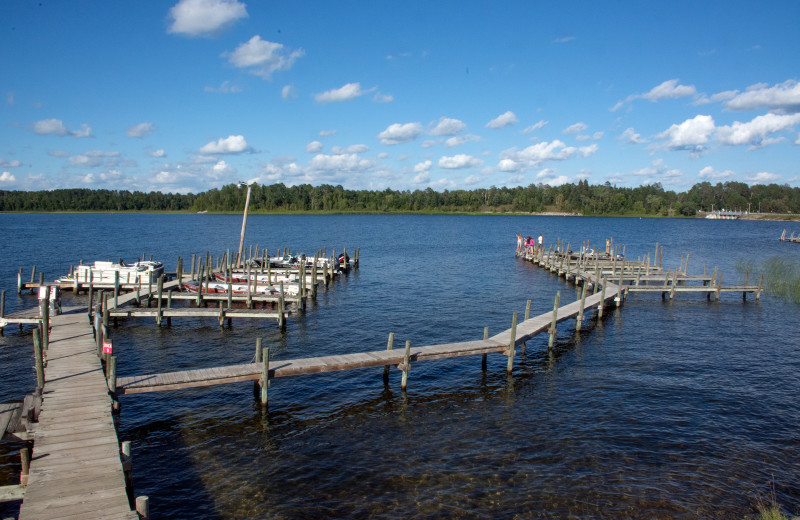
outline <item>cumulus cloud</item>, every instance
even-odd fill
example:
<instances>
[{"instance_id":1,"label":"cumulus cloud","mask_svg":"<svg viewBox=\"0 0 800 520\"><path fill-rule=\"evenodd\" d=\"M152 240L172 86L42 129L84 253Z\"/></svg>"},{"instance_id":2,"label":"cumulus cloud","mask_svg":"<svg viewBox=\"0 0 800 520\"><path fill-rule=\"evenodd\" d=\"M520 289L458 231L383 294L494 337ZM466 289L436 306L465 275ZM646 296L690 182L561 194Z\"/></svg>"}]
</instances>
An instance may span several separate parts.
<instances>
[{"instance_id":1,"label":"cumulus cloud","mask_svg":"<svg viewBox=\"0 0 800 520\"><path fill-rule=\"evenodd\" d=\"M461 169L481 166L484 162L479 159L469 155L463 154L458 154L454 156L444 156L439 159L438 164L439 167L445 169Z\"/></svg>"},{"instance_id":2,"label":"cumulus cloud","mask_svg":"<svg viewBox=\"0 0 800 520\"><path fill-rule=\"evenodd\" d=\"M323 149L323 144L319 141L314 141L310 142L306 147L306 152L311 153L315 153L313 154L320 153Z\"/></svg>"},{"instance_id":3,"label":"cumulus cloud","mask_svg":"<svg viewBox=\"0 0 800 520\"><path fill-rule=\"evenodd\" d=\"M214 164L211 170L213 177L218 179L227 174L232 174L237 171L231 166L223 160L221 160Z\"/></svg>"},{"instance_id":4,"label":"cumulus cloud","mask_svg":"<svg viewBox=\"0 0 800 520\"><path fill-rule=\"evenodd\" d=\"M787 114L800 112L800 83L796 80L788 80L783 83L770 87L765 84L758 84L748 87L745 92L734 95L723 105L727 110L740 111L760 109L766 109L778 113Z\"/></svg>"},{"instance_id":5,"label":"cumulus cloud","mask_svg":"<svg viewBox=\"0 0 800 520\"><path fill-rule=\"evenodd\" d=\"M485 126L492 129L499 129L513 124L518 121L516 116L512 111L508 111L495 118L488 122Z\"/></svg>"},{"instance_id":6,"label":"cumulus cloud","mask_svg":"<svg viewBox=\"0 0 800 520\"><path fill-rule=\"evenodd\" d=\"M542 128L550 122L544 120L540 120L540 121L524 129L523 132L524 134L528 134L536 131L537 130Z\"/></svg>"},{"instance_id":7,"label":"cumulus cloud","mask_svg":"<svg viewBox=\"0 0 800 520\"><path fill-rule=\"evenodd\" d=\"M504 171L512 171L512 169L520 169L526 167L537 167L542 163L546 161L561 161L569 159L577 154L587 158L598 150L598 145L594 144L584 147L570 147L558 139L551 142L541 142L530 146L520 151L512 149L504 151L500 155L500 162L497 167Z\"/></svg>"},{"instance_id":8,"label":"cumulus cloud","mask_svg":"<svg viewBox=\"0 0 800 520\"><path fill-rule=\"evenodd\" d=\"M197 152L203 155L232 154L238 154L251 151L252 150L242 135L232 135L226 138L221 138L215 142L214 141L207 143Z\"/></svg>"},{"instance_id":9,"label":"cumulus cloud","mask_svg":"<svg viewBox=\"0 0 800 520\"><path fill-rule=\"evenodd\" d=\"M561 175L557 175L557 173L554 169L546 168L537 173L536 178L538 181L551 186L557 186L565 184L570 181L567 176Z\"/></svg>"},{"instance_id":10,"label":"cumulus cloud","mask_svg":"<svg viewBox=\"0 0 800 520\"><path fill-rule=\"evenodd\" d=\"M671 149L676 150L688 150L694 153L702 152L705 148L710 136L714 131L715 125L713 118L709 115L699 115L694 118L689 119L680 124L674 124L667 130L656 136L657 138L666 140L666 146Z\"/></svg>"},{"instance_id":11,"label":"cumulus cloud","mask_svg":"<svg viewBox=\"0 0 800 520\"><path fill-rule=\"evenodd\" d=\"M182 0L170 9L169 14L172 24L168 27L168 32L193 37L206 37L215 36L232 26L235 22L248 16L245 4L241 3L236 0Z\"/></svg>"},{"instance_id":12,"label":"cumulus cloud","mask_svg":"<svg viewBox=\"0 0 800 520\"><path fill-rule=\"evenodd\" d=\"M3 171L0 175L0 182L7 183L15 182L16 180L15 176L9 172L7 171Z\"/></svg>"},{"instance_id":13,"label":"cumulus cloud","mask_svg":"<svg viewBox=\"0 0 800 520\"><path fill-rule=\"evenodd\" d=\"M58 119L46 119L38 121L33 124L33 131L39 135L54 135L62 137L67 136L78 137L78 138L91 136L91 129L88 125L84 124L81 125L81 130L72 131L65 127L62 121Z\"/></svg>"},{"instance_id":14,"label":"cumulus cloud","mask_svg":"<svg viewBox=\"0 0 800 520\"><path fill-rule=\"evenodd\" d=\"M365 92L361 90L360 82L349 83L337 89L333 89L316 95L314 96L316 101L321 103L338 102L348 101L356 98L362 96Z\"/></svg>"},{"instance_id":15,"label":"cumulus cloud","mask_svg":"<svg viewBox=\"0 0 800 520\"><path fill-rule=\"evenodd\" d=\"M240 45L231 53L223 53L222 56L227 58L233 66L244 69L257 76L269 80L274 72L289 70L297 59L305 54L303 48L291 51L286 50L282 44L268 41L261 39L259 35L255 35L247 42Z\"/></svg>"},{"instance_id":16,"label":"cumulus cloud","mask_svg":"<svg viewBox=\"0 0 800 520\"><path fill-rule=\"evenodd\" d=\"M722 144L731 145L743 145L748 144L755 148L759 148L778 141L780 139L767 139L768 135L791 128L800 122L800 114L784 115L770 113L753 118L752 121L743 123L737 121L729 126L721 126L717 128L717 136Z\"/></svg>"},{"instance_id":17,"label":"cumulus cloud","mask_svg":"<svg viewBox=\"0 0 800 520\"><path fill-rule=\"evenodd\" d=\"M9 161L5 159L1 158L0 159L0 167L4 168L8 168L19 167L22 163L18 160L13 160Z\"/></svg>"},{"instance_id":18,"label":"cumulus cloud","mask_svg":"<svg viewBox=\"0 0 800 520\"><path fill-rule=\"evenodd\" d=\"M160 149L153 151L148 154L150 157L159 158L166 157L166 153L163 149Z\"/></svg>"},{"instance_id":19,"label":"cumulus cloud","mask_svg":"<svg viewBox=\"0 0 800 520\"><path fill-rule=\"evenodd\" d=\"M419 163L414 166L413 171L416 173L425 172L429 170L432 166L432 161L428 160L427 159L426 161Z\"/></svg>"},{"instance_id":20,"label":"cumulus cloud","mask_svg":"<svg viewBox=\"0 0 800 520\"><path fill-rule=\"evenodd\" d=\"M361 172L370 170L374 164L372 160L360 157L356 154L327 155L323 154L318 154L309 162L308 167L312 170L324 170L340 172Z\"/></svg>"},{"instance_id":21,"label":"cumulus cloud","mask_svg":"<svg viewBox=\"0 0 800 520\"><path fill-rule=\"evenodd\" d=\"M754 175L748 176L747 175L746 180L752 184L766 184L775 183L781 179L781 176L777 174L765 172L759 172Z\"/></svg>"},{"instance_id":22,"label":"cumulus cloud","mask_svg":"<svg viewBox=\"0 0 800 520\"><path fill-rule=\"evenodd\" d=\"M699 171L698 178L702 179L715 180L720 180L732 177L735 175L733 171L730 170L720 171L715 170L712 166L706 166Z\"/></svg>"},{"instance_id":23,"label":"cumulus cloud","mask_svg":"<svg viewBox=\"0 0 800 520\"><path fill-rule=\"evenodd\" d=\"M333 136L337 135L337 130L322 130L324 131L320 131L318 135L321 137L326 137Z\"/></svg>"},{"instance_id":24,"label":"cumulus cloud","mask_svg":"<svg viewBox=\"0 0 800 520\"><path fill-rule=\"evenodd\" d=\"M364 144L357 144L344 148L340 146L334 146L331 150L333 154L339 155L343 154L364 153L369 151L369 147Z\"/></svg>"},{"instance_id":25,"label":"cumulus cloud","mask_svg":"<svg viewBox=\"0 0 800 520\"><path fill-rule=\"evenodd\" d=\"M449 118L443 116L439 120L437 124L430 130L429 135L434 136L453 136L464 130L466 128L466 124L457 119Z\"/></svg>"},{"instance_id":26,"label":"cumulus cloud","mask_svg":"<svg viewBox=\"0 0 800 520\"><path fill-rule=\"evenodd\" d=\"M99 184L111 182L117 182L125 178L125 176L122 171L114 169L105 172L93 173L89 173L81 178L82 182L89 184Z\"/></svg>"},{"instance_id":27,"label":"cumulus cloud","mask_svg":"<svg viewBox=\"0 0 800 520\"><path fill-rule=\"evenodd\" d=\"M95 167L103 165L106 161L106 159L115 159L120 156L120 152L105 152L96 150L70 157L68 159L69 164L74 166L89 167ZM111 161L111 165L116 164L116 161Z\"/></svg>"},{"instance_id":28,"label":"cumulus cloud","mask_svg":"<svg viewBox=\"0 0 800 520\"><path fill-rule=\"evenodd\" d=\"M150 122L144 122L139 124L132 126L128 128L126 133L127 137L132 138L142 138L153 133L156 129L154 123Z\"/></svg>"},{"instance_id":29,"label":"cumulus cloud","mask_svg":"<svg viewBox=\"0 0 800 520\"><path fill-rule=\"evenodd\" d=\"M445 141L445 145L449 148L451 148L462 145L469 142L474 142L481 141L481 139L478 135L468 134L463 136L456 136L449 138Z\"/></svg>"},{"instance_id":30,"label":"cumulus cloud","mask_svg":"<svg viewBox=\"0 0 800 520\"><path fill-rule=\"evenodd\" d=\"M422 133L423 129L421 124L417 122L404 124L396 123L391 125L385 130L378 134L377 138L380 139L381 143L387 145L391 145L409 142L417 138Z\"/></svg>"},{"instance_id":31,"label":"cumulus cloud","mask_svg":"<svg viewBox=\"0 0 800 520\"><path fill-rule=\"evenodd\" d=\"M381 92L376 92L373 98L373 102L378 103L389 103L393 101L394 99L393 95L380 93Z\"/></svg>"},{"instance_id":32,"label":"cumulus cloud","mask_svg":"<svg viewBox=\"0 0 800 520\"><path fill-rule=\"evenodd\" d=\"M636 99L646 99L652 102L656 102L666 99L673 99L696 95L696 87L689 85L680 85L678 79L671 79L664 82L645 93L633 94L627 97L625 101L619 102L609 110L613 112L621 108L625 102L630 102Z\"/></svg>"},{"instance_id":33,"label":"cumulus cloud","mask_svg":"<svg viewBox=\"0 0 800 520\"><path fill-rule=\"evenodd\" d=\"M586 124L582 122L578 122L566 128L563 132L565 134L576 134L582 132L588 128Z\"/></svg>"},{"instance_id":34,"label":"cumulus cloud","mask_svg":"<svg viewBox=\"0 0 800 520\"><path fill-rule=\"evenodd\" d=\"M416 184L426 184L430 182L431 178L430 174L427 170L420 172L411 179L411 183Z\"/></svg>"},{"instance_id":35,"label":"cumulus cloud","mask_svg":"<svg viewBox=\"0 0 800 520\"><path fill-rule=\"evenodd\" d=\"M629 127L620 135L620 139L629 144L638 144L645 143L648 141L642 138L640 134L636 133L634 129Z\"/></svg>"}]
</instances>

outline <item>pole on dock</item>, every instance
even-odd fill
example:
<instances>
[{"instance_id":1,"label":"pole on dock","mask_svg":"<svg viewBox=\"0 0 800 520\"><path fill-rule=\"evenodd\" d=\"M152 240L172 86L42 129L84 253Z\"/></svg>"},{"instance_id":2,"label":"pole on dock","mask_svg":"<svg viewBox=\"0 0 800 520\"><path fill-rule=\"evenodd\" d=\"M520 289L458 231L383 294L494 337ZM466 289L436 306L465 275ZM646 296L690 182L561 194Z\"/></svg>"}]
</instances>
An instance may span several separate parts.
<instances>
[{"instance_id":1,"label":"pole on dock","mask_svg":"<svg viewBox=\"0 0 800 520\"><path fill-rule=\"evenodd\" d=\"M117 356L111 354L108 359L108 365L107 378L109 391L112 393L116 393L116 384L117 362Z\"/></svg>"},{"instance_id":2,"label":"pole on dock","mask_svg":"<svg viewBox=\"0 0 800 520\"><path fill-rule=\"evenodd\" d=\"M24 447L20 450L21 464L20 486L26 487L28 483L29 478L30 462L30 450L28 447Z\"/></svg>"},{"instance_id":3,"label":"pole on dock","mask_svg":"<svg viewBox=\"0 0 800 520\"><path fill-rule=\"evenodd\" d=\"M516 335L518 316L517 312L514 312L512 316L512 326L510 332L510 336L508 349L507 354L508 359L507 362L507 373L511 374L513 370L513 364L515 352L516 339Z\"/></svg>"},{"instance_id":4,"label":"pole on dock","mask_svg":"<svg viewBox=\"0 0 800 520\"><path fill-rule=\"evenodd\" d=\"M3 290L1 291L0 292L0 319L4 318L5 310L6 291L4 290Z\"/></svg>"},{"instance_id":5,"label":"pole on dock","mask_svg":"<svg viewBox=\"0 0 800 520\"><path fill-rule=\"evenodd\" d=\"M162 307L163 285L164 277L163 275L158 278L157 287L158 298L157 311L157 315L156 320L157 326L160 326L162 321Z\"/></svg>"},{"instance_id":6,"label":"pole on dock","mask_svg":"<svg viewBox=\"0 0 800 520\"><path fill-rule=\"evenodd\" d=\"M384 365L383 378L384 385L388 385L389 379L390 365ZM390 332L389 335L387 345L387 351L391 351L393 349L394 337L394 332Z\"/></svg>"},{"instance_id":7,"label":"pole on dock","mask_svg":"<svg viewBox=\"0 0 800 520\"><path fill-rule=\"evenodd\" d=\"M268 404L268 397L269 375L269 346L263 350L262 370L261 383L261 390L260 401L263 408L266 408Z\"/></svg>"},{"instance_id":8,"label":"pole on dock","mask_svg":"<svg viewBox=\"0 0 800 520\"><path fill-rule=\"evenodd\" d=\"M723 276L724 274L721 270L720 273L716 289L716 301L719 301L722 284Z\"/></svg>"},{"instance_id":9,"label":"pole on dock","mask_svg":"<svg viewBox=\"0 0 800 520\"><path fill-rule=\"evenodd\" d=\"M404 361L402 366L401 391L405 393L407 386L407 381L408 373L410 366L410 357L411 341L407 339L405 345L405 350Z\"/></svg>"},{"instance_id":10,"label":"pole on dock","mask_svg":"<svg viewBox=\"0 0 800 520\"><path fill-rule=\"evenodd\" d=\"M602 318L605 304L606 281L606 277L601 277L600 284L602 285L601 294L601 299L598 305L598 311L597 318L600 319Z\"/></svg>"},{"instance_id":11,"label":"pole on dock","mask_svg":"<svg viewBox=\"0 0 800 520\"><path fill-rule=\"evenodd\" d=\"M560 292L562 291L557 291L554 302L554 304L551 325L550 329L548 331L549 335L548 346L548 350L551 350L555 340L557 325L557 316L558 310L560 303Z\"/></svg>"},{"instance_id":12,"label":"pole on dock","mask_svg":"<svg viewBox=\"0 0 800 520\"><path fill-rule=\"evenodd\" d=\"M33 336L35 360L35 366L37 378L37 388L43 388L45 383L44 374L43 358L40 334L39 329L35 328L33 331Z\"/></svg>"},{"instance_id":13,"label":"pole on dock","mask_svg":"<svg viewBox=\"0 0 800 520\"><path fill-rule=\"evenodd\" d=\"M150 520L149 509L149 496L143 495L136 497L135 502L136 511L138 514L141 520Z\"/></svg>"},{"instance_id":14,"label":"pole on dock","mask_svg":"<svg viewBox=\"0 0 800 520\"><path fill-rule=\"evenodd\" d=\"M583 284L581 299L580 302L579 312L577 316L576 323L576 332L579 332L581 329L584 311L587 288L586 283Z\"/></svg>"},{"instance_id":15,"label":"pole on dock","mask_svg":"<svg viewBox=\"0 0 800 520\"><path fill-rule=\"evenodd\" d=\"M114 308L118 308L118 300L120 289L120 284L119 271L114 270Z\"/></svg>"}]
</instances>

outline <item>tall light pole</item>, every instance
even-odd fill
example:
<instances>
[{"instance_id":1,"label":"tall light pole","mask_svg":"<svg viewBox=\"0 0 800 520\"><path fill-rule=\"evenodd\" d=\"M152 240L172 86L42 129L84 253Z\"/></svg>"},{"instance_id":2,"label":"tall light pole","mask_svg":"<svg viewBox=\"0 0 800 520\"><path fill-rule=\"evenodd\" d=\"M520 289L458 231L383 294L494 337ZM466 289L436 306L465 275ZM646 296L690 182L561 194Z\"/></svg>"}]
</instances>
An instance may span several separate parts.
<instances>
[{"instance_id":1,"label":"tall light pole","mask_svg":"<svg viewBox=\"0 0 800 520\"><path fill-rule=\"evenodd\" d=\"M243 185L247 185L247 191L242 224L240 240L238 255L237 260L237 267L240 267L242 264L243 246L245 234L246 225L249 203L251 191L251 185L242 181L237 184L241 187Z\"/></svg>"}]
</instances>

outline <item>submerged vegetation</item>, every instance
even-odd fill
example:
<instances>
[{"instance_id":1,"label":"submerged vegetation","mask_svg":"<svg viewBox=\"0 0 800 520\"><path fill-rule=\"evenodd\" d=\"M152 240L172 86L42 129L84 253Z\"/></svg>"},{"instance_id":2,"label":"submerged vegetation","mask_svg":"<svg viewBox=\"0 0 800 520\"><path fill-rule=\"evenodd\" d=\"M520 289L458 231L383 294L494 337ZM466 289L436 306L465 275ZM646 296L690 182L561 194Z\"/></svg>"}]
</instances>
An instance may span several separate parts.
<instances>
[{"instance_id":1,"label":"submerged vegetation","mask_svg":"<svg viewBox=\"0 0 800 520\"><path fill-rule=\"evenodd\" d=\"M326 212L407 213L519 213L552 212L588 215L692 216L699 212L723 209L758 211L762 213L800 213L800 188L774 184L750 186L742 182L698 183L685 193L666 190L658 183L631 188L613 186L609 183L594 186L583 180L575 184L480 188L471 190L446 190L439 192L429 188L422 190L348 190L339 185L252 185L250 211L257 213ZM114 211L241 212L244 207L247 189L242 186L232 184L197 194L180 194L118 190L65 189L45 191L0 191L0 211L11 212L38 211Z\"/></svg>"}]
</instances>

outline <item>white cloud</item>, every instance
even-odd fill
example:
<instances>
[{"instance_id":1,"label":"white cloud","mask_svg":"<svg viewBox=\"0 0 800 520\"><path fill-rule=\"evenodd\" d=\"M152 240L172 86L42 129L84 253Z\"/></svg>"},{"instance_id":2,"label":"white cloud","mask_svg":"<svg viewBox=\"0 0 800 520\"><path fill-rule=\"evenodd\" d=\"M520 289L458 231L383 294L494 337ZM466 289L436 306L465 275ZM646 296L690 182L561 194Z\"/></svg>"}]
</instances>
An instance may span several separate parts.
<instances>
[{"instance_id":1,"label":"white cloud","mask_svg":"<svg viewBox=\"0 0 800 520\"><path fill-rule=\"evenodd\" d=\"M765 84L758 84L750 86L745 92L733 96L724 104L724 108L734 111L765 109L778 113L795 113L800 112L800 83L796 80L788 80L783 83L769 87Z\"/></svg>"},{"instance_id":2,"label":"white cloud","mask_svg":"<svg viewBox=\"0 0 800 520\"><path fill-rule=\"evenodd\" d=\"M19 167L22 163L18 160L13 160L9 161L5 159L0 158L0 167L7 168Z\"/></svg>"},{"instance_id":3,"label":"white cloud","mask_svg":"<svg viewBox=\"0 0 800 520\"><path fill-rule=\"evenodd\" d=\"M422 148L425 149L431 148L435 146L436 145L436 141L434 140L425 140L421 145Z\"/></svg>"},{"instance_id":4,"label":"white cloud","mask_svg":"<svg viewBox=\"0 0 800 520\"><path fill-rule=\"evenodd\" d=\"M703 151L710 135L714 132L715 126L713 118L709 115L699 115L694 118L685 121L679 125L673 124L670 128L655 137L667 140L666 144L670 149L679 150L689 150L695 153Z\"/></svg>"},{"instance_id":5,"label":"white cloud","mask_svg":"<svg viewBox=\"0 0 800 520\"><path fill-rule=\"evenodd\" d=\"M537 130L542 128L550 122L544 120L540 120L540 121L530 126L523 130L523 134L528 134L536 131Z\"/></svg>"},{"instance_id":6,"label":"white cloud","mask_svg":"<svg viewBox=\"0 0 800 520\"><path fill-rule=\"evenodd\" d=\"M585 130L588 128L586 124L582 122L578 122L566 128L563 132L565 134L576 134Z\"/></svg>"},{"instance_id":7,"label":"white cloud","mask_svg":"<svg viewBox=\"0 0 800 520\"><path fill-rule=\"evenodd\" d=\"M421 124L417 122L404 124L396 123L391 125L376 137L380 139L382 144L391 145L409 142L417 138L423 131Z\"/></svg>"},{"instance_id":8,"label":"white cloud","mask_svg":"<svg viewBox=\"0 0 800 520\"><path fill-rule=\"evenodd\" d=\"M505 158L500 160L497 167L498 170L506 172L511 172L520 170L523 166L521 164L509 158Z\"/></svg>"},{"instance_id":9,"label":"white cloud","mask_svg":"<svg viewBox=\"0 0 800 520\"><path fill-rule=\"evenodd\" d=\"M77 131L71 131L63 125L62 121L58 119L47 119L38 121L33 124L33 131L39 135L54 135L58 136L89 137L91 136L91 129L88 125L84 124L81 125L81 130Z\"/></svg>"},{"instance_id":10,"label":"white cloud","mask_svg":"<svg viewBox=\"0 0 800 520\"><path fill-rule=\"evenodd\" d=\"M500 156L501 160L508 159L522 166L531 166L535 167L545 161L552 160L566 160L572 157L579 150L574 147L567 147L566 144L559 140L555 140L551 142L541 142L530 146L520 151L512 150L501 152ZM507 168L510 163L505 163Z\"/></svg>"},{"instance_id":11,"label":"white cloud","mask_svg":"<svg viewBox=\"0 0 800 520\"><path fill-rule=\"evenodd\" d=\"M564 37L557 38L553 40L552 39L552 43L566 43L572 41L576 39L574 36L566 36Z\"/></svg>"},{"instance_id":12,"label":"white cloud","mask_svg":"<svg viewBox=\"0 0 800 520\"><path fill-rule=\"evenodd\" d=\"M445 145L449 148L451 148L462 145L469 142L474 142L481 141L481 139L478 135L468 134L463 136L456 136L449 138L445 141Z\"/></svg>"},{"instance_id":13,"label":"white cloud","mask_svg":"<svg viewBox=\"0 0 800 520\"><path fill-rule=\"evenodd\" d=\"M454 156L444 156L439 159L438 166L445 169L461 169L481 166L484 162L479 159L469 155L463 154L458 154Z\"/></svg>"},{"instance_id":14,"label":"white cloud","mask_svg":"<svg viewBox=\"0 0 800 520\"><path fill-rule=\"evenodd\" d=\"M394 99L393 95L387 94L383 94L379 92L376 92L373 98L373 102L378 103L389 103L393 101Z\"/></svg>"},{"instance_id":15,"label":"white cloud","mask_svg":"<svg viewBox=\"0 0 800 520\"><path fill-rule=\"evenodd\" d=\"M425 184L429 183L431 179L431 174L427 171L421 171L411 179L411 183L416 184Z\"/></svg>"},{"instance_id":16,"label":"white cloud","mask_svg":"<svg viewBox=\"0 0 800 520\"><path fill-rule=\"evenodd\" d=\"M237 171L222 159L213 165L212 169L212 173L215 178L219 178L226 174L231 174Z\"/></svg>"},{"instance_id":17,"label":"white cloud","mask_svg":"<svg viewBox=\"0 0 800 520\"><path fill-rule=\"evenodd\" d=\"M449 118L442 116L434 128L428 134L432 136L453 136L465 129L467 125L458 119Z\"/></svg>"},{"instance_id":18,"label":"white cloud","mask_svg":"<svg viewBox=\"0 0 800 520\"><path fill-rule=\"evenodd\" d=\"M370 170L374 166L374 162L368 159L362 158L355 154L328 155L320 154L311 159L308 165L309 169L314 170L323 170L341 172L361 172Z\"/></svg>"},{"instance_id":19,"label":"white cloud","mask_svg":"<svg viewBox=\"0 0 800 520\"><path fill-rule=\"evenodd\" d=\"M518 121L515 115L512 111L508 111L495 118L488 122L485 126L492 129L499 129L513 124Z\"/></svg>"},{"instance_id":20,"label":"white cloud","mask_svg":"<svg viewBox=\"0 0 800 520\"><path fill-rule=\"evenodd\" d=\"M132 138L142 138L152 133L156 130L154 123L150 122L144 122L139 124L132 126L128 128L126 133L127 137Z\"/></svg>"},{"instance_id":21,"label":"white cloud","mask_svg":"<svg viewBox=\"0 0 800 520\"><path fill-rule=\"evenodd\" d=\"M306 147L306 152L315 154L320 153L323 149L323 144L319 141L311 141Z\"/></svg>"},{"instance_id":22,"label":"white cloud","mask_svg":"<svg viewBox=\"0 0 800 520\"><path fill-rule=\"evenodd\" d=\"M703 179L716 180L720 180L732 177L736 174L731 170L719 171L710 166L706 166L699 171L698 178Z\"/></svg>"},{"instance_id":23,"label":"white cloud","mask_svg":"<svg viewBox=\"0 0 800 520\"><path fill-rule=\"evenodd\" d=\"M777 174L765 172L760 172L753 175L745 177L747 181L753 184L766 184L775 183L781 179L781 176Z\"/></svg>"},{"instance_id":24,"label":"white cloud","mask_svg":"<svg viewBox=\"0 0 800 520\"><path fill-rule=\"evenodd\" d=\"M191 36L215 36L231 26L238 20L248 16L245 5L235 0L182 0L170 9L169 16L173 21L167 32Z\"/></svg>"},{"instance_id":25,"label":"white cloud","mask_svg":"<svg viewBox=\"0 0 800 520\"><path fill-rule=\"evenodd\" d=\"M81 178L82 182L89 184L99 184L113 182L117 182L125 178L125 176L122 171L114 169L105 172L95 173L89 173Z\"/></svg>"},{"instance_id":26,"label":"white cloud","mask_svg":"<svg viewBox=\"0 0 800 520\"><path fill-rule=\"evenodd\" d=\"M694 95L697 92L694 86L678 85L678 78L666 81L650 90L649 92L640 95L639 97L655 102L664 99L671 99L690 96Z\"/></svg>"},{"instance_id":27,"label":"white cloud","mask_svg":"<svg viewBox=\"0 0 800 520\"><path fill-rule=\"evenodd\" d=\"M95 150L74 156L68 158L68 163L74 166L91 167L96 167L104 164L106 159L113 158L118 158L121 154L118 152L106 152ZM111 161L112 165L116 163L116 161Z\"/></svg>"},{"instance_id":28,"label":"white cloud","mask_svg":"<svg viewBox=\"0 0 800 520\"><path fill-rule=\"evenodd\" d=\"M597 143L590 144L592 145L577 148L579 152L583 157L587 157L595 153L596 153L599 148Z\"/></svg>"},{"instance_id":29,"label":"white cloud","mask_svg":"<svg viewBox=\"0 0 800 520\"><path fill-rule=\"evenodd\" d=\"M332 149L332 153L336 155L347 154L360 153L364 153L369 151L369 147L364 144L355 144L357 145L352 145L346 148L339 146L334 146Z\"/></svg>"},{"instance_id":30,"label":"white cloud","mask_svg":"<svg viewBox=\"0 0 800 520\"><path fill-rule=\"evenodd\" d=\"M0 182L6 182L8 183L17 181L14 175L7 171L3 171L0 175Z\"/></svg>"},{"instance_id":31,"label":"white cloud","mask_svg":"<svg viewBox=\"0 0 800 520\"><path fill-rule=\"evenodd\" d=\"M322 130L324 131L320 131L318 135L321 137L326 137L333 136L337 135L337 130Z\"/></svg>"},{"instance_id":32,"label":"white cloud","mask_svg":"<svg viewBox=\"0 0 800 520\"><path fill-rule=\"evenodd\" d=\"M546 168L537 173L536 178L539 181L545 184L552 186L557 186L565 184L570 181L567 176L561 175L557 175L557 173L554 169Z\"/></svg>"},{"instance_id":33,"label":"white cloud","mask_svg":"<svg viewBox=\"0 0 800 520\"><path fill-rule=\"evenodd\" d=\"M304 50L298 49L287 53L282 44L261 40L260 35L255 35L247 42L240 45L231 53L223 53L222 57L227 57L230 63L236 67L245 69L249 72L265 79L271 79L273 72L289 70L297 59L305 54Z\"/></svg>"},{"instance_id":34,"label":"white cloud","mask_svg":"<svg viewBox=\"0 0 800 520\"><path fill-rule=\"evenodd\" d=\"M298 98L298 91L294 85L287 85L282 88L281 93L281 97L285 100L292 100Z\"/></svg>"},{"instance_id":35,"label":"white cloud","mask_svg":"<svg viewBox=\"0 0 800 520\"><path fill-rule=\"evenodd\" d=\"M230 81L226 80L221 83L219 87L216 88L207 86L203 88L205 92L214 93L221 93L225 94L232 93L239 93L243 91L239 86L232 85Z\"/></svg>"},{"instance_id":36,"label":"white cloud","mask_svg":"<svg viewBox=\"0 0 800 520\"><path fill-rule=\"evenodd\" d=\"M356 98L362 96L365 92L361 90L360 82L349 83L337 89L334 89L315 95L315 101L323 103L348 101Z\"/></svg>"},{"instance_id":37,"label":"white cloud","mask_svg":"<svg viewBox=\"0 0 800 520\"><path fill-rule=\"evenodd\" d=\"M648 141L642 138L640 134L636 133L633 128L628 128L621 134L620 139L624 141L628 144L638 144L645 143Z\"/></svg>"},{"instance_id":38,"label":"white cloud","mask_svg":"<svg viewBox=\"0 0 800 520\"><path fill-rule=\"evenodd\" d=\"M250 151L252 150L242 135L232 135L226 138L220 138L217 142L212 141L203 146L198 152L199 153L204 155L223 154L238 154Z\"/></svg>"},{"instance_id":39,"label":"white cloud","mask_svg":"<svg viewBox=\"0 0 800 520\"><path fill-rule=\"evenodd\" d=\"M166 157L166 152L162 149L158 149L148 154L150 157L159 158Z\"/></svg>"},{"instance_id":40,"label":"white cloud","mask_svg":"<svg viewBox=\"0 0 800 520\"><path fill-rule=\"evenodd\" d=\"M753 118L751 122L742 123L737 121L729 126L721 126L717 128L717 136L722 144L731 145L743 145L748 144L753 147L758 148L778 141L778 139L768 139L767 135L789 129L800 122L800 114L784 115L770 113Z\"/></svg>"},{"instance_id":41,"label":"white cloud","mask_svg":"<svg viewBox=\"0 0 800 520\"><path fill-rule=\"evenodd\" d=\"M414 166L413 171L416 173L425 172L429 170L432 166L432 161L428 160L427 159L426 161L419 163Z\"/></svg>"}]
</instances>

